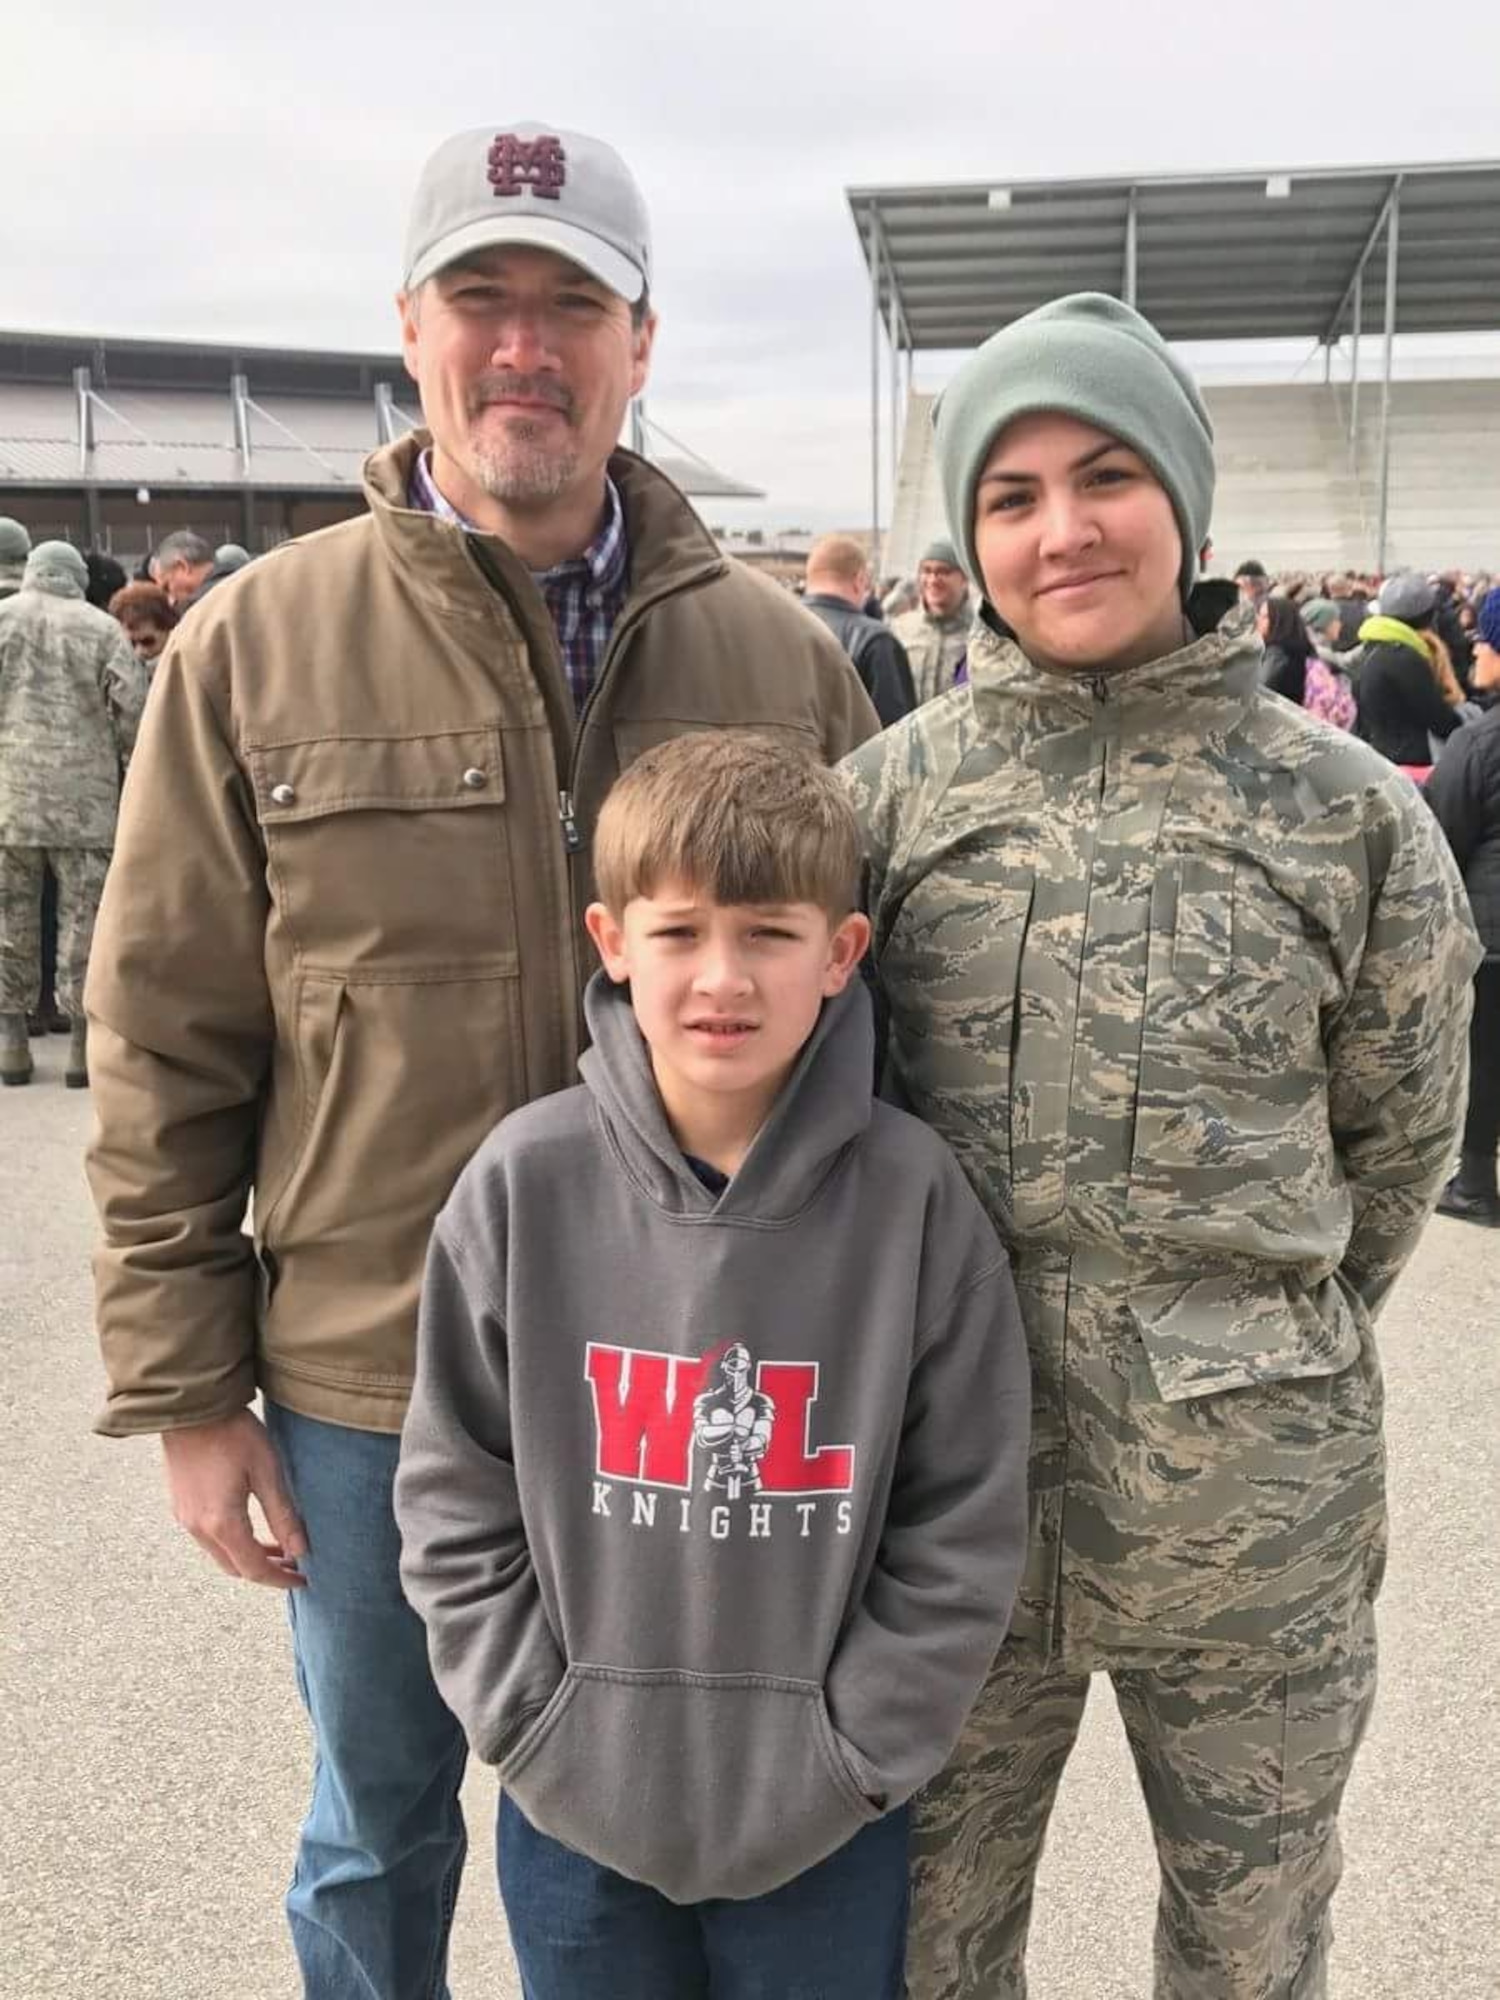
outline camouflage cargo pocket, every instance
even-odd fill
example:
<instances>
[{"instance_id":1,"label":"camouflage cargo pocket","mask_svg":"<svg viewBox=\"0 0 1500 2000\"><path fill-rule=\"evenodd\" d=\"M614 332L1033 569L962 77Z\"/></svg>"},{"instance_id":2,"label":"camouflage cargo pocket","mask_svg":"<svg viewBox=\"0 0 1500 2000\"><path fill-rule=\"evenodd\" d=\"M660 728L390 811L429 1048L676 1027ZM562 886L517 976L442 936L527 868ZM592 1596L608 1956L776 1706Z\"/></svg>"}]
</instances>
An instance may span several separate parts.
<instances>
[{"instance_id":1,"label":"camouflage cargo pocket","mask_svg":"<svg viewBox=\"0 0 1500 2000\"><path fill-rule=\"evenodd\" d=\"M1384 1481L1380 1378L1373 1337L1335 1280L1308 1295L1265 1275L1257 1281L1204 1280L1182 1287L1144 1287L1132 1293L1131 1312L1141 1341L1122 1427L1129 1444L1112 1467L1107 1496L1097 1502L1133 1561L1107 1563L1093 1584L1113 1609L1112 1639L1123 1644L1133 1625L1159 1646L1278 1653L1292 1659L1319 1651L1353 1619L1378 1582L1383 1553Z\"/></svg>"}]
</instances>

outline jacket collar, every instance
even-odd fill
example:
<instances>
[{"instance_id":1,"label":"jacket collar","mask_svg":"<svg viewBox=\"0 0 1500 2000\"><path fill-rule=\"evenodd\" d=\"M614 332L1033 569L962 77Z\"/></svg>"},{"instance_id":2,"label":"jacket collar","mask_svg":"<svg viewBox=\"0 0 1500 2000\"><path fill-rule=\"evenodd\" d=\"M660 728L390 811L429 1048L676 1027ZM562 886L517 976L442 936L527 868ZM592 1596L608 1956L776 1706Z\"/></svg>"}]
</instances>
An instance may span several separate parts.
<instances>
[{"instance_id":1,"label":"jacket collar","mask_svg":"<svg viewBox=\"0 0 1500 2000\"><path fill-rule=\"evenodd\" d=\"M1422 636L1405 622L1390 616L1378 613L1366 619L1360 626L1358 636L1362 645L1390 644L1404 647L1425 660L1431 657Z\"/></svg>"},{"instance_id":2,"label":"jacket collar","mask_svg":"<svg viewBox=\"0 0 1500 2000\"><path fill-rule=\"evenodd\" d=\"M931 613L923 606L919 606L924 621L928 626L945 635L956 632L968 632L974 617L974 605L971 597L968 593L954 612L940 616Z\"/></svg>"},{"instance_id":3,"label":"jacket collar","mask_svg":"<svg viewBox=\"0 0 1500 2000\"><path fill-rule=\"evenodd\" d=\"M492 572L513 602L538 618L546 614L529 570L499 536L471 531L409 504L413 461L432 443L428 432L418 430L372 454L364 465L363 488L382 545L418 593L437 600L449 611L471 604L485 605L486 571ZM621 497L631 564L630 595L625 608L719 576L728 563L682 493L657 468L623 448L612 455L607 470ZM469 543L484 546L484 568L474 560Z\"/></svg>"},{"instance_id":4,"label":"jacket collar","mask_svg":"<svg viewBox=\"0 0 1500 2000\"><path fill-rule=\"evenodd\" d=\"M72 578L55 571L43 570L28 574L22 588L24 592L52 598L83 602L86 597L86 590Z\"/></svg>"},{"instance_id":5,"label":"jacket collar","mask_svg":"<svg viewBox=\"0 0 1500 2000\"><path fill-rule=\"evenodd\" d=\"M1021 699L1062 722L1076 722L1103 708L1117 717L1147 724L1169 705L1181 715L1183 703L1191 703L1195 729L1203 731L1234 726L1254 698L1259 681L1262 647L1254 628L1253 613L1243 605L1233 606L1216 627L1169 654L1134 667L1097 675L1057 672L1034 665L985 604L969 652L969 672L976 718L982 723L1007 721L1011 704Z\"/></svg>"}]
</instances>

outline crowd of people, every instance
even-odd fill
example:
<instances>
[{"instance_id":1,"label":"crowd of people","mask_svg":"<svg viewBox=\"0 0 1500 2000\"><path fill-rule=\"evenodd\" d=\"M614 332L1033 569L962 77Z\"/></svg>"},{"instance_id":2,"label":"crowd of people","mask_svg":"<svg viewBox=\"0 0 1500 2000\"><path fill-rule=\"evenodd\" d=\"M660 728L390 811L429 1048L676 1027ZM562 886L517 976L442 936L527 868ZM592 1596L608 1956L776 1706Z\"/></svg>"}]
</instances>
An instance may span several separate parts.
<instances>
[{"instance_id":1,"label":"crowd of people","mask_svg":"<svg viewBox=\"0 0 1500 2000\"><path fill-rule=\"evenodd\" d=\"M163 538L132 580L114 556L55 540L34 545L23 522L0 516L0 1085L26 1085L36 1073L29 1042L50 1032L71 1037L63 1081L70 1088L87 1088L87 1032L82 997L93 929L115 831L120 786L157 664L177 624L216 584L250 562L248 552L233 543L215 549L190 529Z\"/></svg>"},{"instance_id":2,"label":"crowd of people","mask_svg":"<svg viewBox=\"0 0 1500 2000\"><path fill-rule=\"evenodd\" d=\"M1289 571L1272 576L1258 560L1248 559L1226 580L1204 573L1197 587L1201 601L1228 609L1237 597L1253 610L1262 646L1262 685L1323 720L1355 733L1419 779L1425 778L1447 736L1500 703L1500 665L1493 639L1500 626L1500 595L1484 610L1496 583L1488 572L1394 573L1389 576ZM915 577L887 576L876 586L864 546L852 536L822 537L808 554L803 600L825 609L830 563L838 566L837 596L865 620L860 645L844 641L885 722L897 699L905 699L901 714L962 681L975 604L952 542L939 538L924 551ZM881 623L898 644L881 654L880 692L863 662Z\"/></svg>"},{"instance_id":3,"label":"crowd of people","mask_svg":"<svg viewBox=\"0 0 1500 2000\"><path fill-rule=\"evenodd\" d=\"M67 703L92 704L90 866L105 880L85 992L105 1436L160 1435L173 1515L225 1574L283 1592L317 1754L287 1913L308 2000L440 1995L466 1840L459 1788L470 1752L499 1773L498 1884L531 2000L1018 2000L1046 1822L1095 1676L1113 1684L1161 1862L1157 2000L1324 2000L1343 1795L1373 1702L1386 1508L1377 1321L1439 1198L1482 1221L1494 1206L1494 1074L1465 1100L1473 1022L1495 1019L1475 930L1500 908L1500 708L1486 711L1497 595L1404 574L1380 583L1205 573L1216 469L1208 413L1181 359L1134 309L1095 293L1058 300L1002 329L966 361L937 404L934 445L950 535L925 549L910 604L887 624L859 544L830 537L813 552L804 606L727 560L670 481L615 441L653 355L650 221L629 167L593 137L521 124L455 134L422 173L397 307L427 425L367 461L366 512L226 581L206 542L164 544L114 618L85 604L88 565L63 544L32 550L0 622L0 795L28 801L25 743L68 750ZM68 1005L77 1008L86 902L58 828L17 818L16 916L5 915L7 1049L23 1067L37 853L63 859ZM140 721L163 604L175 619Z\"/></svg>"}]
</instances>

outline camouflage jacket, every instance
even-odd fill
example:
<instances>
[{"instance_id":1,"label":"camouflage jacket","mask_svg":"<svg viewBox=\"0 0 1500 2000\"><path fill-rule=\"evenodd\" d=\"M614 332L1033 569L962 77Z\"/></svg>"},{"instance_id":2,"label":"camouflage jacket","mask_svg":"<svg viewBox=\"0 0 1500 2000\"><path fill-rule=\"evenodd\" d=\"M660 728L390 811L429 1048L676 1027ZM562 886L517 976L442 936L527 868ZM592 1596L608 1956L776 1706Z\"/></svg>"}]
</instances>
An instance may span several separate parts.
<instances>
[{"instance_id":1,"label":"camouflage jacket","mask_svg":"<svg viewBox=\"0 0 1500 2000\"><path fill-rule=\"evenodd\" d=\"M132 746L145 698L145 677L120 624L76 595L31 583L0 605L0 845L54 848L111 848L114 837L122 762Z\"/></svg>"},{"instance_id":2,"label":"camouflage jacket","mask_svg":"<svg viewBox=\"0 0 1500 2000\"><path fill-rule=\"evenodd\" d=\"M889 1083L950 1142L1011 1249L1034 1363L1033 1540L1012 1642L1080 1667L1159 1663L1172 1650L1258 1661L1304 1657L1338 1638L1380 1577L1384 1515L1380 1383L1371 1320L1416 1242L1449 1168L1464 1110L1470 978L1479 956L1458 876L1418 792L1377 754L1257 687L1259 645L1238 610L1216 632L1159 661L1096 680L1045 673L984 626L970 651L972 683L919 710L844 762L867 842L875 964L890 1009Z\"/></svg>"},{"instance_id":3,"label":"camouflage jacket","mask_svg":"<svg viewBox=\"0 0 1500 2000\"><path fill-rule=\"evenodd\" d=\"M921 705L952 688L955 674L966 653L973 624L973 607L968 597L958 611L948 618L936 619L920 606L894 620L891 628L905 649L910 663L917 705Z\"/></svg>"}]
</instances>

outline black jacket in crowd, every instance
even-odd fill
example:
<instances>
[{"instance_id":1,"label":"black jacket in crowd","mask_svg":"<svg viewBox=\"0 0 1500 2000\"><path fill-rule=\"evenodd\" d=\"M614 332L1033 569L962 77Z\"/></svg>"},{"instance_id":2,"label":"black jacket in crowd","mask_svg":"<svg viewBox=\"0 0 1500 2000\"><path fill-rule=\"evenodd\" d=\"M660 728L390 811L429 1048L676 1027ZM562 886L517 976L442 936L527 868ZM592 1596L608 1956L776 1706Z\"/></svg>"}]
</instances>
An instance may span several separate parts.
<instances>
[{"instance_id":1,"label":"black jacket in crowd","mask_svg":"<svg viewBox=\"0 0 1500 2000\"><path fill-rule=\"evenodd\" d=\"M1491 708L1482 718L1461 728L1449 743L1425 787L1425 795L1443 829L1465 881L1478 930L1489 959L1500 959L1500 707Z\"/></svg>"},{"instance_id":2,"label":"black jacket in crowd","mask_svg":"<svg viewBox=\"0 0 1500 2000\"><path fill-rule=\"evenodd\" d=\"M1444 699L1435 680L1427 654L1395 642L1384 641L1366 644L1356 666L1355 687L1358 706L1356 734L1396 764L1425 766L1434 761L1428 735L1444 740L1460 726L1461 717Z\"/></svg>"},{"instance_id":3,"label":"black jacket in crowd","mask_svg":"<svg viewBox=\"0 0 1500 2000\"><path fill-rule=\"evenodd\" d=\"M1262 685L1300 707L1304 704L1308 656L1295 657L1281 646L1271 643L1264 646L1261 670Z\"/></svg>"},{"instance_id":4,"label":"black jacket in crowd","mask_svg":"<svg viewBox=\"0 0 1500 2000\"><path fill-rule=\"evenodd\" d=\"M882 726L888 727L910 712L915 704L914 687L905 648L886 625L831 594L809 593L802 601L829 628L845 650L878 713Z\"/></svg>"}]
</instances>

